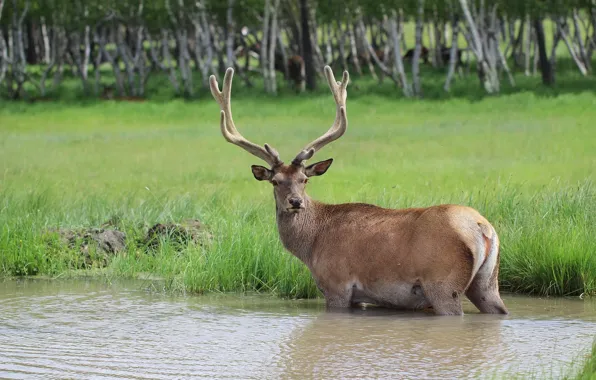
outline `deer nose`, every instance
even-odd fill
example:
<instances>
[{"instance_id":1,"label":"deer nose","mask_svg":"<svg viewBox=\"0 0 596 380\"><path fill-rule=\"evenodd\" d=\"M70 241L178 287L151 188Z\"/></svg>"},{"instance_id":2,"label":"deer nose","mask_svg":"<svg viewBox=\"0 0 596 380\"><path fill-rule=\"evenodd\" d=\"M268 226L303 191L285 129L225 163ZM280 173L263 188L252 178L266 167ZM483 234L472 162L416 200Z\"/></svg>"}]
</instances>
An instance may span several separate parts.
<instances>
[{"instance_id":1,"label":"deer nose","mask_svg":"<svg viewBox=\"0 0 596 380\"><path fill-rule=\"evenodd\" d=\"M290 198L289 201L292 207L299 208L302 204L302 199L300 198Z\"/></svg>"}]
</instances>

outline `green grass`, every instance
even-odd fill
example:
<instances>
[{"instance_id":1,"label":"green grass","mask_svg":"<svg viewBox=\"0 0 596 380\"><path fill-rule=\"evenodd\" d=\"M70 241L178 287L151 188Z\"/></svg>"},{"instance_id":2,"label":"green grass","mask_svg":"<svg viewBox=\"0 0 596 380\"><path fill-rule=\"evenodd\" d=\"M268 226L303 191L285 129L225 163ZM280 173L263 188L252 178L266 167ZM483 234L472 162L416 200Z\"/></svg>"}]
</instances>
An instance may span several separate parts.
<instances>
[{"instance_id":1,"label":"green grass","mask_svg":"<svg viewBox=\"0 0 596 380\"><path fill-rule=\"evenodd\" d=\"M596 341L592 346L591 352L585 361L581 369L578 374L573 378L576 380L592 380L596 379Z\"/></svg>"},{"instance_id":2,"label":"green grass","mask_svg":"<svg viewBox=\"0 0 596 380\"><path fill-rule=\"evenodd\" d=\"M74 98L80 94L75 89L55 103L0 103L0 273L6 276L40 274L60 277L74 273L84 266L79 255L49 241L42 231L50 227L98 226L115 215L131 242L142 236L150 224L199 217L215 235L211 243L203 247L189 246L181 251L167 245L151 255L132 243L127 252L116 256L104 272L111 276L135 277L149 273L167 278L170 288L192 291L267 291L290 297L313 297L319 295L307 269L281 247L276 229L271 186L254 181L249 166L260 161L225 141L219 131L218 106L205 91L197 101L172 100L163 102L158 94L145 103L117 103ZM447 202L476 206L496 227L502 240L501 283L504 290L543 295L596 294L596 240L592 237L596 222L596 148L594 79L565 73L554 90L540 87L538 78L517 77L521 88L507 89L498 97L486 97L474 78L456 82L452 95L442 94L437 77L427 76L425 101L404 100L389 81L379 87L369 79L354 77L348 100L349 127L346 135L320 152L316 159L335 158L329 172L309 185L310 196L331 203L362 201L388 207L424 206ZM234 115L238 127L246 137L258 143L270 142L289 161L304 145L328 129L334 117L333 100L322 82L318 92L296 96L284 89L276 99L242 87L237 77L234 88ZM158 89L161 82L156 80L151 85Z\"/></svg>"}]
</instances>

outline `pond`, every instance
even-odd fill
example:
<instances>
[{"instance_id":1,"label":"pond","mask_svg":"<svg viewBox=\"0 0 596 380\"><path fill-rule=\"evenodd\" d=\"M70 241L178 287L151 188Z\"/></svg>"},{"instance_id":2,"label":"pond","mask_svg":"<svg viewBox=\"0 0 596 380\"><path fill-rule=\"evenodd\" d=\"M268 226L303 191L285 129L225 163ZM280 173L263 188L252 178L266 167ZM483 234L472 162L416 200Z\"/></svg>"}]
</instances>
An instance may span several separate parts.
<instances>
[{"instance_id":1,"label":"pond","mask_svg":"<svg viewBox=\"0 0 596 380\"><path fill-rule=\"evenodd\" d=\"M59 281L33 280L0 280L0 378L117 378L140 379L196 378L288 379L321 378L391 378L396 379L505 377L512 375L557 378L568 372L572 363L580 363L596 335L596 302L576 299L550 299L503 295L510 316L481 315L470 303L465 303L465 317L438 317L424 313L400 312L375 308L359 309L348 313L326 312L322 300L286 300L264 295L223 295L182 296L155 291L155 283L138 281L63 280Z\"/></svg>"}]
</instances>

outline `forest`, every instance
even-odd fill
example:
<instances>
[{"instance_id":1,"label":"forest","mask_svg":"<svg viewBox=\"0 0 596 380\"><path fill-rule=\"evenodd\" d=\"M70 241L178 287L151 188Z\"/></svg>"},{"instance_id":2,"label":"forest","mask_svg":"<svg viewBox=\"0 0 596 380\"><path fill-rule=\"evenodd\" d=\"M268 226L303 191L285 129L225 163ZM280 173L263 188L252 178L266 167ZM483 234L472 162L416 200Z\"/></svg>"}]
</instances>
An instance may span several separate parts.
<instances>
[{"instance_id":1,"label":"forest","mask_svg":"<svg viewBox=\"0 0 596 380\"><path fill-rule=\"evenodd\" d=\"M322 81L323 66L330 65L335 70L349 69L354 78L365 75L380 83L387 80L394 84L396 93L406 97L424 97L423 76L430 75L441 81L442 91L449 92L454 81L476 82L485 94L498 94L504 85L517 87L515 73L540 76L546 86L555 86L557 82L557 59L564 55L578 75L591 77L593 52L596 48L596 0L327 0L38 0L0 0L0 95L7 99L43 99L59 92L66 80L74 79L83 95L91 97L142 99L150 95L152 78L163 77L175 96L189 98L208 96L208 77L213 74L220 79L227 67L234 67L244 86L276 95L281 85L298 92L315 90Z\"/></svg>"}]
</instances>

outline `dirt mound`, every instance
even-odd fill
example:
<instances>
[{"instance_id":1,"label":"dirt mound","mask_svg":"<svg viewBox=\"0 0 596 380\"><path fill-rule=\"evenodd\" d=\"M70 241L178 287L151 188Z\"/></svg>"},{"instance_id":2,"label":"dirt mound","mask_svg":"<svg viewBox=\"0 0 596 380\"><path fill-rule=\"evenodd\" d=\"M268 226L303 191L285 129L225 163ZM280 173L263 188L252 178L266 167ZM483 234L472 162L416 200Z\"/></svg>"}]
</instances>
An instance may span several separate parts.
<instances>
[{"instance_id":1,"label":"dirt mound","mask_svg":"<svg viewBox=\"0 0 596 380\"><path fill-rule=\"evenodd\" d=\"M211 239L212 237L203 224L199 220L193 219L183 221L180 223L165 223L167 224L158 223L149 228L145 238L140 242L145 246L152 249L157 248L162 242L167 241L171 244L181 247L187 246L189 244L194 244L203 245L206 241Z\"/></svg>"},{"instance_id":2,"label":"dirt mound","mask_svg":"<svg viewBox=\"0 0 596 380\"><path fill-rule=\"evenodd\" d=\"M60 242L71 249L79 251L83 257L86 265L91 265L96 262L102 266L107 265L110 257L126 249L126 236L123 232L116 230L96 228L90 228L88 229L50 229L47 233L56 234L59 238Z\"/></svg>"},{"instance_id":3,"label":"dirt mound","mask_svg":"<svg viewBox=\"0 0 596 380\"><path fill-rule=\"evenodd\" d=\"M61 228L52 228L45 231L45 236L50 237L46 242L48 246L60 251L66 247L80 253L82 259L80 267L98 266L103 267L108 265L112 257L121 252L125 252L127 248L127 237L125 233L118 230L121 220L112 218L98 228L81 228L77 229ZM176 223L158 223L149 228L146 234L137 239L133 239L133 244L142 250L135 250L136 254L150 253L163 244L168 245L178 251L182 251L189 245L203 245L212 239L212 235L199 220L191 219Z\"/></svg>"}]
</instances>

